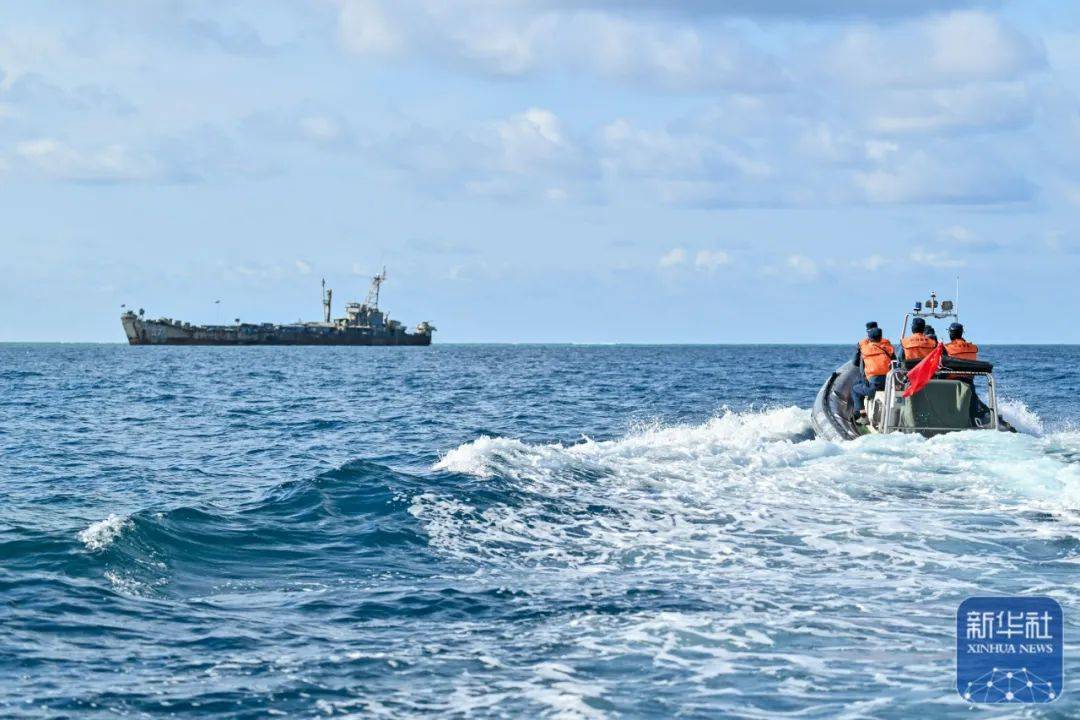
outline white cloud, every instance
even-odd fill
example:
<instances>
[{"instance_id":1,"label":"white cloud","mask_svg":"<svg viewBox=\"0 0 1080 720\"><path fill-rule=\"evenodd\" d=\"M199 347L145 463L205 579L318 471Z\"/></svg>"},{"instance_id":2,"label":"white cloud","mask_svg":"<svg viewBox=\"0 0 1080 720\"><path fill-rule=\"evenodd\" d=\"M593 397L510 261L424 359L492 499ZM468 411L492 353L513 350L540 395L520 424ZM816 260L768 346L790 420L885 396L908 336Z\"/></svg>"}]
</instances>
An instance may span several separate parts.
<instances>
[{"instance_id":1,"label":"white cloud","mask_svg":"<svg viewBox=\"0 0 1080 720\"><path fill-rule=\"evenodd\" d=\"M358 53L389 54L402 48L403 39L384 10L383 4L378 0L344 0L340 1L339 26L340 37L347 48Z\"/></svg>"},{"instance_id":2,"label":"white cloud","mask_svg":"<svg viewBox=\"0 0 1080 720\"><path fill-rule=\"evenodd\" d=\"M306 262L299 259L295 261L295 266L298 272L303 275L307 275L311 273L312 267Z\"/></svg>"},{"instance_id":3,"label":"white cloud","mask_svg":"<svg viewBox=\"0 0 1080 720\"><path fill-rule=\"evenodd\" d=\"M857 259L852 263L857 267L871 272L875 272L888 265L888 260L884 257L878 254L873 254L864 258Z\"/></svg>"},{"instance_id":4,"label":"white cloud","mask_svg":"<svg viewBox=\"0 0 1080 720\"><path fill-rule=\"evenodd\" d=\"M711 272L731 262L731 257L727 252L716 250L701 250L695 255L694 264L697 268Z\"/></svg>"},{"instance_id":5,"label":"white cloud","mask_svg":"<svg viewBox=\"0 0 1080 720\"><path fill-rule=\"evenodd\" d=\"M52 138L37 138L16 143L14 150L15 156L30 173L55 180L72 182L101 183L131 182L158 179L161 173L160 167L151 157L137 152L125 145L117 143L90 149L77 149L62 141Z\"/></svg>"},{"instance_id":6,"label":"white cloud","mask_svg":"<svg viewBox=\"0 0 1080 720\"><path fill-rule=\"evenodd\" d=\"M910 260L914 263L932 268L954 268L966 266L968 262L951 256L948 251L930 250L920 246L913 249L910 254Z\"/></svg>"},{"instance_id":7,"label":"white cloud","mask_svg":"<svg viewBox=\"0 0 1080 720\"><path fill-rule=\"evenodd\" d=\"M811 280L816 279L819 275L819 269L817 263L810 258L800 254L791 254L786 259L786 268L789 273L806 280Z\"/></svg>"},{"instance_id":8,"label":"white cloud","mask_svg":"<svg viewBox=\"0 0 1080 720\"><path fill-rule=\"evenodd\" d=\"M920 87L943 86L974 81L1013 79L1042 66L1045 61L1043 48L994 15L980 11L958 11L889 26L863 25L848 29L826 51L825 62L828 72L836 79L863 86L897 86Z\"/></svg>"},{"instance_id":9,"label":"white cloud","mask_svg":"<svg viewBox=\"0 0 1080 720\"><path fill-rule=\"evenodd\" d=\"M972 130L984 131L1013 129L1029 125L1034 119L1034 102L1025 84L1016 82L967 85L927 90L896 90L884 93L870 103L868 125L870 131L889 135L912 134L944 134Z\"/></svg>"},{"instance_id":10,"label":"white cloud","mask_svg":"<svg viewBox=\"0 0 1080 720\"><path fill-rule=\"evenodd\" d=\"M323 115L315 115L301 118L299 122L301 131L305 138L318 143L328 144L343 140L345 133L342 124L334 118Z\"/></svg>"},{"instance_id":11,"label":"white cloud","mask_svg":"<svg viewBox=\"0 0 1080 720\"><path fill-rule=\"evenodd\" d=\"M676 90L694 90L724 88L776 88L785 81L774 60L745 40L741 33L726 25L715 24L703 33L692 22L658 22L654 19L600 8L588 9L533 2L495 3L485 0L464 0L452 4L436 0L341 0L338 28L346 49L359 54L411 53L438 62L450 62L498 76L520 76L543 70L586 72L596 76Z\"/></svg>"},{"instance_id":12,"label":"white cloud","mask_svg":"<svg viewBox=\"0 0 1080 720\"><path fill-rule=\"evenodd\" d=\"M532 172L540 165L561 164L574 154L574 149L565 136L561 122L555 114L545 109L531 108L525 112L490 126L492 137L481 138L482 142L496 141L493 145L496 155L496 162L503 171L522 174Z\"/></svg>"},{"instance_id":13,"label":"white cloud","mask_svg":"<svg viewBox=\"0 0 1080 720\"><path fill-rule=\"evenodd\" d=\"M857 171L854 176L856 186L867 202L880 203L999 204L1026 202L1032 198L1035 190L1029 181L1011 168L988 148L967 147L963 153L958 155L958 149L939 150L936 154L925 149L897 154L888 161L870 169Z\"/></svg>"},{"instance_id":14,"label":"white cloud","mask_svg":"<svg viewBox=\"0 0 1080 720\"><path fill-rule=\"evenodd\" d=\"M526 199L559 202L582 198L593 191L588 187L597 175L596 163L566 128L560 118L548 109L531 108L523 112L503 119L481 123L463 132L447 133L435 128L413 128L380 144L379 151L382 157L402 170L410 187L420 187L439 194L467 194L490 198Z\"/></svg>"},{"instance_id":15,"label":"white cloud","mask_svg":"<svg viewBox=\"0 0 1080 720\"><path fill-rule=\"evenodd\" d=\"M954 225L941 229L938 233L938 241L967 251L980 252L993 252L1004 248L1006 244L998 240L982 236L964 226L958 225Z\"/></svg>"},{"instance_id":16,"label":"white cloud","mask_svg":"<svg viewBox=\"0 0 1080 720\"><path fill-rule=\"evenodd\" d=\"M664 268L668 268L678 266L684 264L687 259L687 252L682 248L673 248L662 256L658 263L659 267Z\"/></svg>"}]
</instances>

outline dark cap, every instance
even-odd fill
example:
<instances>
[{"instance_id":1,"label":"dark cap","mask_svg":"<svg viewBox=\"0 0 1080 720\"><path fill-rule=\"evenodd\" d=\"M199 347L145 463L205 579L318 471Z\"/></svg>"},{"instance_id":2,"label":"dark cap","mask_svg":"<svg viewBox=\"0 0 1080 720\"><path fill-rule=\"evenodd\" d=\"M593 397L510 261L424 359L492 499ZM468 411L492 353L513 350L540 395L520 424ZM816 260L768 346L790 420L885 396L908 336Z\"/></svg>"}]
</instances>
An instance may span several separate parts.
<instances>
[{"instance_id":1,"label":"dark cap","mask_svg":"<svg viewBox=\"0 0 1080 720\"><path fill-rule=\"evenodd\" d=\"M870 321L866 323L866 329L869 330L878 327L878 323L875 321Z\"/></svg>"},{"instance_id":2,"label":"dark cap","mask_svg":"<svg viewBox=\"0 0 1080 720\"><path fill-rule=\"evenodd\" d=\"M926 325L926 323L924 319L920 317L912 318L911 324L911 328L912 332L924 332Z\"/></svg>"}]
</instances>

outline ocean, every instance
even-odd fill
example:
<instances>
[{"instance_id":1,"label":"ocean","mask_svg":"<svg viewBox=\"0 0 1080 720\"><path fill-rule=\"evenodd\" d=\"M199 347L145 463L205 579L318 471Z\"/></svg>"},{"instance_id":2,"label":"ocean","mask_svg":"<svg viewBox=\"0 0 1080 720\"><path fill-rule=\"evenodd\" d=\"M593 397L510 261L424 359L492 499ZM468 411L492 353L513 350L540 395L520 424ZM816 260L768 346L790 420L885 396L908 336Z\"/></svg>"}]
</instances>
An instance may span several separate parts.
<instances>
[{"instance_id":1,"label":"ocean","mask_svg":"<svg viewBox=\"0 0 1080 720\"><path fill-rule=\"evenodd\" d=\"M434 346L430 348L196 348L6 344L0 355L0 716L26 718L198 717L845 718L972 717L954 688L954 625L958 604L969 595L1048 594L1064 606L1066 641L1080 636L1080 405L1080 347L998 346L983 351L995 363L1006 415L1023 433L968 432L927 439L899 434L836 444L814 439L808 413L820 383L853 352L850 346ZM1066 645L1064 695L1053 703L992 716L1077 717L1080 703L1068 683L1080 675L1080 648Z\"/></svg>"}]
</instances>

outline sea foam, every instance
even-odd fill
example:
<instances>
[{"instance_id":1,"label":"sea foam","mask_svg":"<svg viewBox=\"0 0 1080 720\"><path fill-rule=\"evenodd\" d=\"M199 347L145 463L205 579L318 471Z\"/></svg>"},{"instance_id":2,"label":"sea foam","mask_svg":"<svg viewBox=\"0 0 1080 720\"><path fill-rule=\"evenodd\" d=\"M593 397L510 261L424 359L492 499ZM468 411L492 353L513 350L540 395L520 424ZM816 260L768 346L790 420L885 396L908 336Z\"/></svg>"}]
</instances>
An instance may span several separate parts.
<instances>
[{"instance_id":1,"label":"sea foam","mask_svg":"<svg viewBox=\"0 0 1080 720\"><path fill-rule=\"evenodd\" d=\"M103 550L113 543L131 523L129 518L115 514L110 514L107 518L92 524L78 534L78 539L85 544L86 549L93 551Z\"/></svg>"}]
</instances>

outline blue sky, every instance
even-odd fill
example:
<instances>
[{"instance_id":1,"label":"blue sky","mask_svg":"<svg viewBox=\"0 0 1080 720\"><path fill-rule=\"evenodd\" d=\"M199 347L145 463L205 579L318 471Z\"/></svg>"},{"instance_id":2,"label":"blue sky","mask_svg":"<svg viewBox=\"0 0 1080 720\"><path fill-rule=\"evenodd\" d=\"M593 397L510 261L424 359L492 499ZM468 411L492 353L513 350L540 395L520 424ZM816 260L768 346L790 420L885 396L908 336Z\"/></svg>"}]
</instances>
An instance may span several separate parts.
<instances>
[{"instance_id":1,"label":"blue sky","mask_svg":"<svg viewBox=\"0 0 1080 720\"><path fill-rule=\"evenodd\" d=\"M368 276L388 266L383 306L408 325L428 319L438 327L437 341L612 342L846 342L860 335L865 319L876 319L894 336L904 311L934 287L949 294L961 276L961 313L974 340L988 342L1080 342L1072 311L1080 302L1080 15L1065 3L799 0L657 3L640 0L323 0L312 2L88 2L9 2L0 9L0 340L121 341L120 303L191 321L318 319L320 278L326 277L339 301L364 296Z\"/></svg>"}]
</instances>

